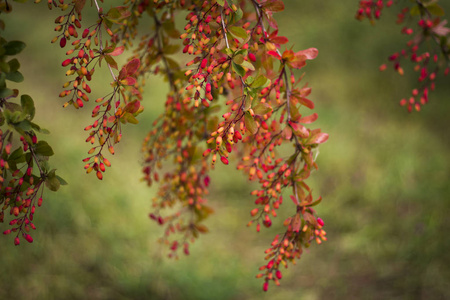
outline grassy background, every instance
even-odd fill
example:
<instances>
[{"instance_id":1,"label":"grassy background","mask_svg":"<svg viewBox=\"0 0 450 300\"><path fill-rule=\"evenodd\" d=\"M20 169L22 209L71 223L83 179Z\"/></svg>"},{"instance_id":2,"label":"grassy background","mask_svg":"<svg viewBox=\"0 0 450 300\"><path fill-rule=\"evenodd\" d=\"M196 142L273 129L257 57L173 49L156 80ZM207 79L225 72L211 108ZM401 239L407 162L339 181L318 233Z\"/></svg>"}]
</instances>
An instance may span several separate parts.
<instances>
[{"instance_id":1,"label":"grassy background","mask_svg":"<svg viewBox=\"0 0 450 300\"><path fill-rule=\"evenodd\" d=\"M164 250L155 241L163 233L147 216L155 188L149 189L140 180L140 144L150 124L161 110L165 95L164 84L157 78L149 80L144 104L146 108L137 126L125 126L123 140L103 181L84 174L81 161L88 149L83 129L91 120L85 112L61 108L62 100L57 97L64 79L60 62L65 58L59 47L50 45L56 12L48 12L45 5L14 4L14 13L3 17L7 25L7 38L25 40L28 46L20 56L25 82L19 86L22 93L28 93L36 100L36 121L53 132L47 139L57 153L50 162L70 184L56 193L48 192L35 218L38 229L33 235L35 242L14 247L11 239L4 237L0 240L0 299L179 299L450 299L450 240L445 236L450 228L449 210L450 138L448 113L450 109L448 79L441 79L430 103L419 113L409 114L397 105L400 98L409 95L416 79L414 74L401 77L390 70L380 74L377 69L386 57L404 46L407 39L399 34L400 27L392 25L395 20L394 7L376 27L354 20L357 1L286 1L286 11L277 15L281 35L286 35L298 50L311 47L319 48L319 57L308 64L306 77L313 89L312 97L320 117L315 125L331 135L329 141L321 147L318 159L320 170L311 176L311 186L325 198L317 210L326 223L329 241L306 251L298 265L285 271L281 286L266 294L261 291L262 281L253 278L262 262L263 252L276 232L276 228L257 234L246 226L253 200L248 181L231 167L220 167L213 173L210 201L217 213L206 222L212 231L193 245L190 256L174 261L166 259ZM101 88L109 83L109 78L107 73L94 91L103 96Z\"/></svg>"}]
</instances>

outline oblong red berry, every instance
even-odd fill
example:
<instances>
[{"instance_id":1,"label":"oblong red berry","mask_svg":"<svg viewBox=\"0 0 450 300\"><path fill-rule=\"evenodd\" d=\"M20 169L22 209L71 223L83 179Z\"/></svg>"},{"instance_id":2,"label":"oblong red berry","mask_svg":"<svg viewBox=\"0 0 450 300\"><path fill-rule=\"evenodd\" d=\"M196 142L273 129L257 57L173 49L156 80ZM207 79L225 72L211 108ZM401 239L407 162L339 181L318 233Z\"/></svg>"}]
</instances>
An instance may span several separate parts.
<instances>
[{"instance_id":1,"label":"oblong red berry","mask_svg":"<svg viewBox=\"0 0 450 300\"><path fill-rule=\"evenodd\" d=\"M65 47L66 43L66 38L64 37L60 39L60 46L61 48Z\"/></svg>"}]
</instances>

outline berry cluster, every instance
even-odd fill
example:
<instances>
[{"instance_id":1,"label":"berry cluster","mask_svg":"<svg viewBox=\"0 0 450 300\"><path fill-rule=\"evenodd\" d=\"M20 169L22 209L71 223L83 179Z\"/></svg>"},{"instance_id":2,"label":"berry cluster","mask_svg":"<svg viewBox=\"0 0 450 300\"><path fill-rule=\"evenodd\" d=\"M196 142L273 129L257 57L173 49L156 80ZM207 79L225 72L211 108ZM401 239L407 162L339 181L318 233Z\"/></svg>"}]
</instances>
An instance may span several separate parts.
<instances>
[{"instance_id":1,"label":"berry cluster","mask_svg":"<svg viewBox=\"0 0 450 300\"><path fill-rule=\"evenodd\" d=\"M389 0L385 1L381 0L374 1L376 0L361 0L359 3L359 8L357 12L356 17L358 20L363 20L364 18L368 18L372 23L374 19L379 19L381 15L383 8L392 6L393 2L393 0Z\"/></svg>"},{"instance_id":2,"label":"berry cluster","mask_svg":"<svg viewBox=\"0 0 450 300\"><path fill-rule=\"evenodd\" d=\"M17 58L10 58L20 53L26 47L22 41L6 41L2 36L0 38L0 157L0 223L8 222L10 227L3 231L3 235L14 235L14 245L20 245L21 237L30 243L34 242L29 232L37 228L33 222L36 207L41 207L43 200L43 195L45 187L53 191L58 190L61 184L65 184L64 180L55 174L55 169L51 169L48 160L53 154L52 148L43 140L38 141L37 133L49 133L33 121L35 114L34 100L28 95L19 95L19 90L8 88L8 81L19 83L25 79L19 70L20 64ZM8 8L0 5L0 12Z\"/></svg>"},{"instance_id":3,"label":"berry cluster","mask_svg":"<svg viewBox=\"0 0 450 300\"><path fill-rule=\"evenodd\" d=\"M237 167L247 173L250 180L258 180L262 188L251 193L257 197L255 204L259 207L252 210L253 219L249 224L255 223L259 232L261 225L270 228L277 210L283 202L281 194L285 188L291 188L297 200L292 219L302 226L300 230L287 221L285 239L289 241L286 247L284 240L273 248L277 257L265 274L264 290L271 279L277 283L281 276L279 265L298 258L302 248L316 238L318 242L325 240L325 233L319 225L311 206L320 203L320 198L313 202L310 188L304 181L308 178L312 168L317 168L314 154L318 145L326 141L328 136L319 129L311 130L304 126L317 120L317 114L303 117L300 111L304 107L312 110L315 104L307 98L312 89L305 85L300 88L295 87L303 78L296 80L290 70L305 67L306 61L316 58L318 51L312 48L297 52L291 50L279 51L280 46L288 42L287 38L278 35L278 29L272 14L285 8L281 1L251 1L253 8L246 5L246 1L237 1L233 4L223 1L199 1L185 8L190 10L186 17L187 23L180 37L183 41L182 52L195 57L186 63L187 72L170 60L172 31L164 30L164 24L170 21L167 16L172 16L173 2L169 1L166 5L158 4L152 11L157 29L155 34L140 44L140 48L151 54L143 55L145 63L144 69L164 74L169 81L171 88L166 103L166 110L154 124L154 128L146 138L143 147L146 158L143 170L144 178L150 186L157 181L160 185L158 196L153 201L154 210L149 217L167 228L162 240L172 251L169 256L176 256L176 251L182 247L184 252L188 254L189 244L201 233L207 232L207 228L201 223L213 210L206 205L209 181L208 173L218 159L227 166L230 162L232 152L243 158ZM287 159L280 155L277 150L291 144L295 150ZM162 163L163 159L172 161L176 166L169 172ZM174 213L163 216L163 208L177 208ZM176 233L181 234L181 238L170 238Z\"/></svg>"},{"instance_id":4,"label":"berry cluster","mask_svg":"<svg viewBox=\"0 0 450 300\"><path fill-rule=\"evenodd\" d=\"M422 1L417 1L413 7L404 7L397 16L397 24L409 23L401 29L401 33L412 37L407 43L407 48L393 54L388 58L392 63L394 70L402 75L406 72L402 65L404 60L408 60L414 65L413 70L418 73L418 86L412 90L411 96L400 100L400 105L406 107L410 113L413 109L420 111L422 106L429 101L429 93L435 89L435 81L441 70L444 69L443 74L446 76L449 72L449 64L450 52L446 41L450 34L450 28L446 27L446 21L439 18L445 14L443 10L437 3L437 1L428 2ZM375 7L382 7L383 2L379 0L375 6L373 1L361 1L357 15L357 19L362 20L365 14L370 20L372 15L372 9ZM379 69L383 71L388 67L384 63ZM375 12L375 18L379 17L378 9ZM413 21L418 17L419 21Z\"/></svg>"},{"instance_id":5,"label":"berry cluster","mask_svg":"<svg viewBox=\"0 0 450 300\"><path fill-rule=\"evenodd\" d=\"M111 164L104 154L105 148L114 155L114 145L121 141L121 124L138 123L136 116L143 111L141 104L143 87L149 74L162 75L170 86L163 113L156 119L142 146L143 157L143 179L149 186L157 183L160 189L152 202L153 211L149 215L150 219L165 227L164 234L160 241L169 247L171 257L177 257L180 251L188 255L190 245L200 234L209 232L203 221L214 212L207 202L210 182L209 174L218 160L226 166L237 160L237 168L261 186L250 194L256 198L249 225L256 224L256 230L260 232L262 226L271 228L279 209L285 209L289 217L284 221L285 233L277 235L266 253L266 262L257 277L264 278L263 290L267 290L270 281L278 285L282 276L280 267L299 258L303 250L315 240L319 244L326 239L322 221L312 207L321 202L321 198L314 200L311 189L306 182L312 171L318 168L316 161L319 145L327 141L329 134L308 127L318 118L317 114L304 112L314 109L314 102L309 99L311 88L301 83L303 76L296 78L293 71L301 69L318 55L317 49L311 48L296 52L281 48L290 41L280 34L274 15L284 9L283 0L124 0L124 6L113 7L104 13L97 0L92 1L98 15L97 22L87 27L83 27L82 14L85 4L84 0L69 2L49 0L49 7L58 7L64 13L55 19L57 35L52 41L62 48L70 47L62 64L70 78L64 85L60 97L66 98L65 107L70 105L78 109L88 107L92 93L90 82L103 64L112 76L111 93L96 99L91 114L93 122L84 128L88 134L86 140L92 147L84 160L86 173L95 173L99 180ZM34 203L40 201L35 188L23 202L16 200L14 212L18 210L29 215L13 221L26 231L32 218ZM134 41L138 35L139 25L145 16L149 17L154 30L141 36L135 47ZM51 187L58 177L40 167L41 182ZM133 54L120 69L114 58L133 46ZM180 32L175 25L175 15L184 10L186 23ZM18 172L15 181L29 182L33 176L28 175ZM42 147L29 146L30 151L43 155L46 149L40 141ZM289 193L293 203L283 203L284 192ZM28 165L40 159L32 155L27 157ZM185 56L174 56L180 52Z\"/></svg>"}]
</instances>

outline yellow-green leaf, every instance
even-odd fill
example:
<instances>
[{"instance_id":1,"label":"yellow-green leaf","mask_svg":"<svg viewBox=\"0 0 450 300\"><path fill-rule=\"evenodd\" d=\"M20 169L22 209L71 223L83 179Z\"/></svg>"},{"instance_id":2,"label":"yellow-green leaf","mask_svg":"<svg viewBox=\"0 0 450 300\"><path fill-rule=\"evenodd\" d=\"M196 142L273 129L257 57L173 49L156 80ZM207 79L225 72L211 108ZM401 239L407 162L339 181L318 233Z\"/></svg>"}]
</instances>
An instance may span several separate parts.
<instances>
[{"instance_id":1,"label":"yellow-green leaf","mask_svg":"<svg viewBox=\"0 0 450 300\"><path fill-rule=\"evenodd\" d=\"M251 115L247 112L245 115L244 120L246 129L252 134L254 134L256 133L258 129L256 123Z\"/></svg>"}]
</instances>

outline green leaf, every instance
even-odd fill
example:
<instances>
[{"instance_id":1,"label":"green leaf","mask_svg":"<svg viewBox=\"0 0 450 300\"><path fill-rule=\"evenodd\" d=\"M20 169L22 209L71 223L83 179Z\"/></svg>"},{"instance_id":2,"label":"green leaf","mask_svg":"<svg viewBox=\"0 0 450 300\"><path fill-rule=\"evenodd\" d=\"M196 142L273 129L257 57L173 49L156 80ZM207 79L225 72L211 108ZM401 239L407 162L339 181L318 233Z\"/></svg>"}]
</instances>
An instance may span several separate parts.
<instances>
[{"instance_id":1,"label":"green leaf","mask_svg":"<svg viewBox=\"0 0 450 300\"><path fill-rule=\"evenodd\" d=\"M237 64L233 62L232 61L232 65L233 69L238 75L242 77L245 76L245 72L244 68Z\"/></svg>"},{"instance_id":2,"label":"green leaf","mask_svg":"<svg viewBox=\"0 0 450 300\"><path fill-rule=\"evenodd\" d=\"M61 177L57 175L56 176L56 177L62 186L63 185L68 185L68 183Z\"/></svg>"},{"instance_id":3,"label":"green leaf","mask_svg":"<svg viewBox=\"0 0 450 300\"><path fill-rule=\"evenodd\" d=\"M436 3L434 2L427 5L426 3L425 6L429 13L436 16L444 16L445 14L445 13L441 6L440 6Z\"/></svg>"},{"instance_id":4,"label":"green leaf","mask_svg":"<svg viewBox=\"0 0 450 300\"><path fill-rule=\"evenodd\" d=\"M168 45L164 47L163 52L165 54L173 54L177 53L180 48L180 46L178 45Z\"/></svg>"},{"instance_id":5,"label":"green leaf","mask_svg":"<svg viewBox=\"0 0 450 300\"><path fill-rule=\"evenodd\" d=\"M251 97L248 96L248 92L245 98L244 105L244 110L246 111L251 108L252 102L252 101Z\"/></svg>"},{"instance_id":6,"label":"green leaf","mask_svg":"<svg viewBox=\"0 0 450 300\"><path fill-rule=\"evenodd\" d=\"M231 23L233 24L237 22L242 19L243 15L243 12L241 8L239 6L237 10L232 16Z\"/></svg>"},{"instance_id":7,"label":"green leaf","mask_svg":"<svg viewBox=\"0 0 450 300\"><path fill-rule=\"evenodd\" d=\"M257 89L253 89L248 87L246 87L246 92L250 99L254 99L252 101L252 106L256 106L259 102L258 96L258 92Z\"/></svg>"},{"instance_id":8,"label":"green leaf","mask_svg":"<svg viewBox=\"0 0 450 300\"><path fill-rule=\"evenodd\" d=\"M14 128L14 130L17 132L30 144L32 144L32 141L29 135L19 126L16 126L19 124L11 124L13 125L9 124Z\"/></svg>"},{"instance_id":9,"label":"green leaf","mask_svg":"<svg viewBox=\"0 0 450 300\"><path fill-rule=\"evenodd\" d=\"M321 204L322 198L321 196L320 198L310 204L306 205L306 207L310 207L318 205L320 202Z\"/></svg>"},{"instance_id":10,"label":"green leaf","mask_svg":"<svg viewBox=\"0 0 450 300\"><path fill-rule=\"evenodd\" d=\"M236 1L234 0L227 0L227 2L230 7L234 4L235 4Z\"/></svg>"},{"instance_id":11,"label":"green leaf","mask_svg":"<svg viewBox=\"0 0 450 300\"><path fill-rule=\"evenodd\" d=\"M45 156L50 156L54 155L54 153L52 149L48 144L46 141L40 141L36 144L35 148L35 152L38 154Z\"/></svg>"},{"instance_id":12,"label":"green leaf","mask_svg":"<svg viewBox=\"0 0 450 300\"><path fill-rule=\"evenodd\" d=\"M14 72L18 70L20 68L20 64L18 60L14 58L15 59L10 60L8 63L10 70L10 72Z\"/></svg>"},{"instance_id":13,"label":"green leaf","mask_svg":"<svg viewBox=\"0 0 450 300\"><path fill-rule=\"evenodd\" d=\"M10 111L11 112L22 112L22 108L21 105L20 105L16 103L11 102L7 102L6 104L5 102L6 109Z\"/></svg>"},{"instance_id":14,"label":"green leaf","mask_svg":"<svg viewBox=\"0 0 450 300\"><path fill-rule=\"evenodd\" d=\"M61 184L55 174L55 170L51 170L47 175L47 177L45 181L45 185L52 191L57 191L60 187Z\"/></svg>"},{"instance_id":15,"label":"green leaf","mask_svg":"<svg viewBox=\"0 0 450 300\"><path fill-rule=\"evenodd\" d=\"M39 132L44 134L48 134L50 133L49 130L42 128L38 125L36 123L30 122L31 127L35 130Z\"/></svg>"},{"instance_id":16,"label":"green leaf","mask_svg":"<svg viewBox=\"0 0 450 300\"><path fill-rule=\"evenodd\" d=\"M265 103L260 103L253 107L252 108L253 112L257 115L264 115L272 111L273 110L271 106L269 104Z\"/></svg>"},{"instance_id":17,"label":"green leaf","mask_svg":"<svg viewBox=\"0 0 450 300\"><path fill-rule=\"evenodd\" d=\"M29 116L27 118L28 120L32 120L34 118L35 114L35 108L33 99L28 95L22 95L21 98L21 102L23 114L25 114L25 116Z\"/></svg>"},{"instance_id":18,"label":"green leaf","mask_svg":"<svg viewBox=\"0 0 450 300\"><path fill-rule=\"evenodd\" d=\"M125 112L121 119L122 121L127 122L133 124L138 124L139 122L133 115L133 114L126 112Z\"/></svg>"},{"instance_id":19,"label":"green leaf","mask_svg":"<svg viewBox=\"0 0 450 300\"><path fill-rule=\"evenodd\" d=\"M124 6L117 6L119 7L114 7L110 9L106 15L108 19L114 22L115 21L121 20L126 18L130 16L131 14L131 12Z\"/></svg>"},{"instance_id":20,"label":"green leaf","mask_svg":"<svg viewBox=\"0 0 450 300\"><path fill-rule=\"evenodd\" d=\"M9 73L11 70L10 65L3 61L0 61L0 70L5 73Z\"/></svg>"},{"instance_id":21,"label":"green leaf","mask_svg":"<svg viewBox=\"0 0 450 300\"><path fill-rule=\"evenodd\" d=\"M225 1L223 0L216 0L216 3L221 6L223 7L225 3Z\"/></svg>"},{"instance_id":22,"label":"green leaf","mask_svg":"<svg viewBox=\"0 0 450 300\"><path fill-rule=\"evenodd\" d=\"M417 5L413 6L410 10L410 15L413 16L419 16L421 13L420 7Z\"/></svg>"},{"instance_id":23,"label":"green leaf","mask_svg":"<svg viewBox=\"0 0 450 300\"><path fill-rule=\"evenodd\" d=\"M49 164L47 159L42 159L44 160L39 160L39 164L43 172L47 172L50 168ZM29 154L30 154L30 158L31 157L31 153L26 153ZM28 156L27 159L28 161Z\"/></svg>"},{"instance_id":24,"label":"green leaf","mask_svg":"<svg viewBox=\"0 0 450 300\"><path fill-rule=\"evenodd\" d=\"M162 27L169 37L178 39L180 35L180 32L176 29L174 21L168 20L162 24ZM164 47L164 52L166 52L166 47Z\"/></svg>"},{"instance_id":25,"label":"green leaf","mask_svg":"<svg viewBox=\"0 0 450 300\"><path fill-rule=\"evenodd\" d=\"M31 123L29 120L25 119L24 120L18 123L14 124L14 126L16 129L16 131L18 127L19 128L26 132L27 131L28 131L32 130Z\"/></svg>"},{"instance_id":26,"label":"green leaf","mask_svg":"<svg viewBox=\"0 0 450 300\"><path fill-rule=\"evenodd\" d=\"M5 118L3 114L4 113L0 111L0 126L3 126L5 122Z\"/></svg>"},{"instance_id":27,"label":"green leaf","mask_svg":"<svg viewBox=\"0 0 450 300\"><path fill-rule=\"evenodd\" d=\"M0 89L2 89L6 88L6 74L4 72L0 72Z\"/></svg>"},{"instance_id":28,"label":"green leaf","mask_svg":"<svg viewBox=\"0 0 450 300\"><path fill-rule=\"evenodd\" d=\"M25 118L20 110L12 111L8 108L8 109L4 111L4 115L6 120L8 124L13 125L22 122ZM14 103L7 103L10 104L16 104Z\"/></svg>"},{"instance_id":29,"label":"green leaf","mask_svg":"<svg viewBox=\"0 0 450 300\"><path fill-rule=\"evenodd\" d=\"M240 42L244 42L248 40L249 37L245 29L244 29L240 27L232 26L227 28L229 33L234 37L238 39Z\"/></svg>"},{"instance_id":30,"label":"green leaf","mask_svg":"<svg viewBox=\"0 0 450 300\"><path fill-rule=\"evenodd\" d=\"M255 77L254 77L250 75L249 77L248 75L245 81L245 83L249 86L251 86L255 79Z\"/></svg>"},{"instance_id":31,"label":"green leaf","mask_svg":"<svg viewBox=\"0 0 450 300\"><path fill-rule=\"evenodd\" d=\"M14 93L14 91L8 88L0 88L0 98L6 98L12 96Z\"/></svg>"},{"instance_id":32,"label":"green leaf","mask_svg":"<svg viewBox=\"0 0 450 300\"><path fill-rule=\"evenodd\" d=\"M168 64L171 69L178 69L180 68L178 62L171 58L170 57L166 57L166 60Z\"/></svg>"},{"instance_id":33,"label":"green leaf","mask_svg":"<svg viewBox=\"0 0 450 300\"><path fill-rule=\"evenodd\" d=\"M255 70L255 68L252 63L248 62L250 61L245 61L245 60L240 64L241 66L253 71Z\"/></svg>"},{"instance_id":34,"label":"green leaf","mask_svg":"<svg viewBox=\"0 0 450 300\"><path fill-rule=\"evenodd\" d=\"M256 123L253 118L249 112L246 112L244 119L246 129L252 134L254 134L256 133L258 129Z\"/></svg>"},{"instance_id":35,"label":"green leaf","mask_svg":"<svg viewBox=\"0 0 450 300\"><path fill-rule=\"evenodd\" d=\"M25 48L26 44L20 41L10 41L4 46L5 50L5 55L15 55L19 53Z\"/></svg>"},{"instance_id":36,"label":"green leaf","mask_svg":"<svg viewBox=\"0 0 450 300\"><path fill-rule=\"evenodd\" d=\"M249 54L248 53L247 49L240 49L235 52L234 53L235 57L237 55L241 55L245 57Z\"/></svg>"},{"instance_id":37,"label":"green leaf","mask_svg":"<svg viewBox=\"0 0 450 300\"><path fill-rule=\"evenodd\" d=\"M6 73L6 79L7 79L11 81L16 82L18 83L23 81L24 79L23 75L18 71L16 71L14 72Z\"/></svg>"},{"instance_id":38,"label":"green leaf","mask_svg":"<svg viewBox=\"0 0 450 300\"><path fill-rule=\"evenodd\" d=\"M262 74L256 77L256 78L250 86L253 88L256 88L265 87L270 84L270 80L263 75Z\"/></svg>"},{"instance_id":39,"label":"green leaf","mask_svg":"<svg viewBox=\"0 0 450 300\"><path fill-rule=\"evenodd\" d=\"M233 57L233 62L239 65L241 65L245 60L244 61L244 56L240 54L237 55Z\"/></svg>"},{"instance_id":40,"label":"green leaf","mask_svg":"<svg viewBox=\"0 0 450 300\"><path fill-rule=\"evenodd\" d=\"M108 55L105 55L104 57L107 63L113 68L117 70L118 70L118 67L117 63L112 56Z\"/></svg>"},{"instance_id":41,"label":"green leaf","mask_svg":"<svg viewBox=\"0 0 450 300\"><path fill-rule=\"evenodd\" d=\"M105 29L109 28L113 28L112 27L115 22L116 24L119 23L117 20L112 20L106 16L103 17L104 22L103 22Z\"/></svg>"},{"instance_id":42,"label":"green leaf","mask_svg":"<svg viewBox=\"0 0 450 300\"><path fill-rule=\"evenodd\" d=\"M229 56L233 56L234 54L233 50L232 50L229 48L225 48L225 53Z\"/></svg>"},{"instance_id":43,"label":"green leaf","mask_svg":"<svg viewBox=\"0 0 450 300\"><path fill-rule=\"evenodd\" d=\"M23 157L23 152L22 147L18 147L15 151L12 152L8 158L8 160L15 161L22 157Z\"/></svg>"}]
</instances>

